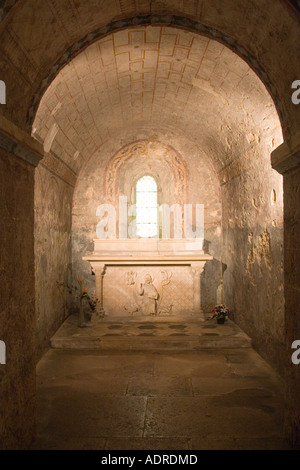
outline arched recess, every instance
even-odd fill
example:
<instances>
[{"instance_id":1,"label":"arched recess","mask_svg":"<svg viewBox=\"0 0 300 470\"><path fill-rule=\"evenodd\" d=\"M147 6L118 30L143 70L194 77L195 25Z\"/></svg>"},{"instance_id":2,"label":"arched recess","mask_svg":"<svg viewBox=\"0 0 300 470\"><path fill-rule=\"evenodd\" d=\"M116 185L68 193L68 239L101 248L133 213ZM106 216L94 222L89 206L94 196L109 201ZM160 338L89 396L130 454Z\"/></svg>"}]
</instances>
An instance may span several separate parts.
<instances>
[{"instance_id":1,"label":"arched recess","mask_svg":"<svg viewBox=\"0 0 300 470\"><path fill-rule=\"evenodd\" d=\"M83 168L79 176L74 193L73 208L72 244L73 248L73 277L75 282L77 274L84 280L84 284L93 292L94 288L94 277L90 275L90 265L82 260L83 254L93 250L93 240L96 236L96 227L99 220L96 215L99 204L108 203L112 204L116 207L117 221L118 228L118 197L125 195L128 199L128 203L135 202L131 197L131 191L140 177L148 173L158 182L159 198L159 203L171 206L175 204L203 204L205 208L205 246L214 257L214 261L208 266L207 279L203 286L202 308L207 312L218 299L218 288L221 282L221 268L220 263L222 248L221 226L222 218L220 183L211 161L197 145L189 140L184 135L162 129L139 129L140 140L132 141L138 134L134 131L126 132L107 142L96 151ZM173 236L173 226L171 226L171 239ZM128 142L125 146L124 141Z\"/></svg>"},{"instance_id":2,"label":"arched recess","mask_svg":"<svg viewBox=\"0 0 300 470\"><path fill-rule=\"evenodd\" d=\"M158 142L153 143L147 140L134 142L123 148L112 158L107 167L105 172L104 189L104 197L107 202L117 205L119 194L120 180L119 178L121 169L125 165L127 161L136 157L140 157L146 162L155 156L157 158L163 155L162 160L168 165L170 172L173 176L174 186L174 199L173 203L183 205L187 203L188 187L188 169L181 155L173 148ZM140 177L142 173L148 170L147 165L139 163L140 171L133 177L136 179ZM128 190L126 194L130 203L135 201L130 201Z\"/></svg>"},{"instance_id":3,"label":"arched recess","mask_svg":"<svg viewBox=\"0 0 300 470\"><path fill-rule=\"evenodd\" d=\"M106 165L124 146L147 139L171 146L184 155L184 160L194 161L189 170L188 188L192 179L201 178L202 193L216 209L206 211L212 222L212 236L207 238L207 249L214 257L217 263L212 270L204 273L205 279L214 279L215 287L223 281L224 300L231 307L235 319L256 341L257 348L272 362L279 363L284 341L283 327L282 212L282 178L271 169L270 153L282 140L281 124L272 98L251 68L241 59L218 41L209 39L204 35L187 32L183 27L136 26L118 31L88 46L59 73L44 95L34 123L35 133L43 142L55 121L59 127L49 154L78 176L73 204L73 273L88 276L87 269L82 263L82 256L93 249L93 243L96 209L101 200ZM117 44L127 56L147 44L152 54L149 66L145 66L147 54L137 61L129 59L126 70L120 69L117 56L122 54L109 44ZM154 75L153 81L137 80L145 93L140 100L139 89L125 83L132 83L140 72L131 65L143 62L143 75L148 71ZM165 87L166 92L147 104L147 93L153 84ZM216 83L211 75L205 76L202 67L208 67L209 59L213 66L218 65L220 82ZM92 62L98 69L99 85L93 86L86 65ZM198 172L202 157L205 166L213 164L213 170L207 173L207 182ZM172 36L172 51L157 46L163 37L167 42ZM210 294L204 309L209 310L220 297ZM238 76L238 80L222 78L221 71L227 69ZM170 70L165 75L151 66L167 63ZM198 55L193 53L193 44L198 41L205 52ZM86 171L92 160L100 173ZM70 86L78 94L67 93L65 100L62 92ZM243 289L239 283L242 277L246 278ZM192 70L194 75L185 76L186 70ZM218 181L209 188L208 180ZM222 225L220 207L220 191L222 202ZM244 301L248 305L247 312L243 308ZM74 72L82 70L80 78ZM123 108L119 105L123 98L125 103ZM116 99L115 88L121 98ZM184 138L193 144L184 144ZM112 71L119 74L116 80ZM275 192L276 205L272 196ZM133 100L126 104L128 97ZM184 52L185 56L175 54ZM143 38L130 40L139 36Z\"/></svg>"}]
</instances>

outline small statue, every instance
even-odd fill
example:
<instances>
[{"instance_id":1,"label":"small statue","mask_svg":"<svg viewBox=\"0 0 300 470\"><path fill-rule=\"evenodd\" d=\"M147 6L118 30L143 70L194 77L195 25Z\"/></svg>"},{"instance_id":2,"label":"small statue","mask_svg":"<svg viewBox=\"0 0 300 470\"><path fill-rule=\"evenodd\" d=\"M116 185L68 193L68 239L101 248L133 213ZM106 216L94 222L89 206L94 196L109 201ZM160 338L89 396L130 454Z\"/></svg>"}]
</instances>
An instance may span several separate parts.
<instances>
[{"instance_id":1,"label":"small statue","mask_svg":"<svg viewBox=\"0 0 300 470\"><path fill-rule=\"evenodd\" d=\"M146 274L144 278L144 283L139 284L137 289L138 295L143 297L142 307L142 311L144 315L157 315L157 301L159 297L158 292L156 288L153 284L153 280L151 274Z\"/></svg>"}]
</instances>

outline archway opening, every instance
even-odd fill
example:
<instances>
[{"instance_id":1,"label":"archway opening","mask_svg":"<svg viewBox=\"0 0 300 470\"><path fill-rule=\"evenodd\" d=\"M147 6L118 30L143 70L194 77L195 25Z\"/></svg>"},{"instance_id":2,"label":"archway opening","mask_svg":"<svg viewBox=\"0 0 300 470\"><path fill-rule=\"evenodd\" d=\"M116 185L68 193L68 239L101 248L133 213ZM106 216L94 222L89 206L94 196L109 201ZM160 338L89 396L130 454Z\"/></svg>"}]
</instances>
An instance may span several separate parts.
<instances>
[{"instance_id":1,"label":"archway opening","mask_svg":"<svg viewBox=\"0 0 300 470\"><path fill-rule=\"evenodd\" d=\"M134 178L142 174L160 175L163 199L171 204L181 202L204 205L205 226L204 249L214 260L206 266L201 286L205 294L201 299L203 311L210 311L217 302L223 301L231 308L233 317L252 338L260 352L271 361L278 364L284 341L283 254L282 179L270 166L270 152L282 142L281 126L273 101L258 77L244 61L225 46L204 36L171 27L149 26L122 30L109 35L91 45L72 60L57 76L43 96L33 126L33 135L45 144L48 152L41 166L43 172L53 175L70 188L74 187L72 225L72 251L69 255L68 270L56 270L58 281L69 275L71 265L74 279L78 276L93 290L93 283L88 266L82 259L86 252L93 250L98 205L107 202L104 198L127 194ZM46 242L43 249L37 253L37 265L48 256ZM49 331L53 330L50 319L41 314ZM135 142L145 142L146 151L141 151ZM119 168L119 162L125 160L127 165ZM61 297L61 309L66 301ZM135 157L126 159L130 152ZM42 300L51 304L51 298ZM55 256L59 257L59 247Z\"/></svg>"}]
</instances>

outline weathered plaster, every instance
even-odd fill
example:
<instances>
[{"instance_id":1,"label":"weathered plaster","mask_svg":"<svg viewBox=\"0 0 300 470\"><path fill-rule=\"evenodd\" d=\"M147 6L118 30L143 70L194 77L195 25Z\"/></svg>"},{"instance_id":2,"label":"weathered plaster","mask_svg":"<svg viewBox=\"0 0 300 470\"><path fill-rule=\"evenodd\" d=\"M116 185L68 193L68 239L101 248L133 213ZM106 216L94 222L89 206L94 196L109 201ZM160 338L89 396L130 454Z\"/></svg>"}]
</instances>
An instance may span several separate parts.
<instances>
[{"instance_id":1,"label":"weathered plaster","mask_svg":"<svg viewBox=\"0 0 300 470\"><path fill-rule=\"evenodd\" d=\"M45 167L41 166L36 170L35 179L35 253L36 315L37 325L36 336L38 357L42 354L48 346L51 337L69 314L70 297L66 288L59 287L57 283L71 283L71 212L73 188L52 174Z\"/></svg>"}]
</instances>

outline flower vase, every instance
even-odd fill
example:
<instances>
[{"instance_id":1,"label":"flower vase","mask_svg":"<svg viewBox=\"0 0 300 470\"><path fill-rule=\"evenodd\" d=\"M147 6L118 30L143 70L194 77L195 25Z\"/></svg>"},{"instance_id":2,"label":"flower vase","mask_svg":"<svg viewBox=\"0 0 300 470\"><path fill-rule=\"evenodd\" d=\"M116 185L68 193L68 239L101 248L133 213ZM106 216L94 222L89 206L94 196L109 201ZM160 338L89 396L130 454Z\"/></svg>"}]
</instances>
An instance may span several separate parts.
<instances>
[{"instance_id":1,"label":"flower vase","mask_svg":"<svg viewBox=\"0 0 300 470\"><path fill-rule=\"evenodd\" d=\"M217 323L220 324L224 324L225 322L225 317L220 317L222 318L217 318Z\"/></svg>"},{"instance_id":2,"label":"flower vase","mask_svg":"<svg viewBox=\"0 0 300 470\"><path fill-rule=\"evenodd\" d=\"M79 316L79 321L78 326L81 328L85 327L85 318L83 306L83 299L80 299Z\"/></svg>"}]
</instances>

